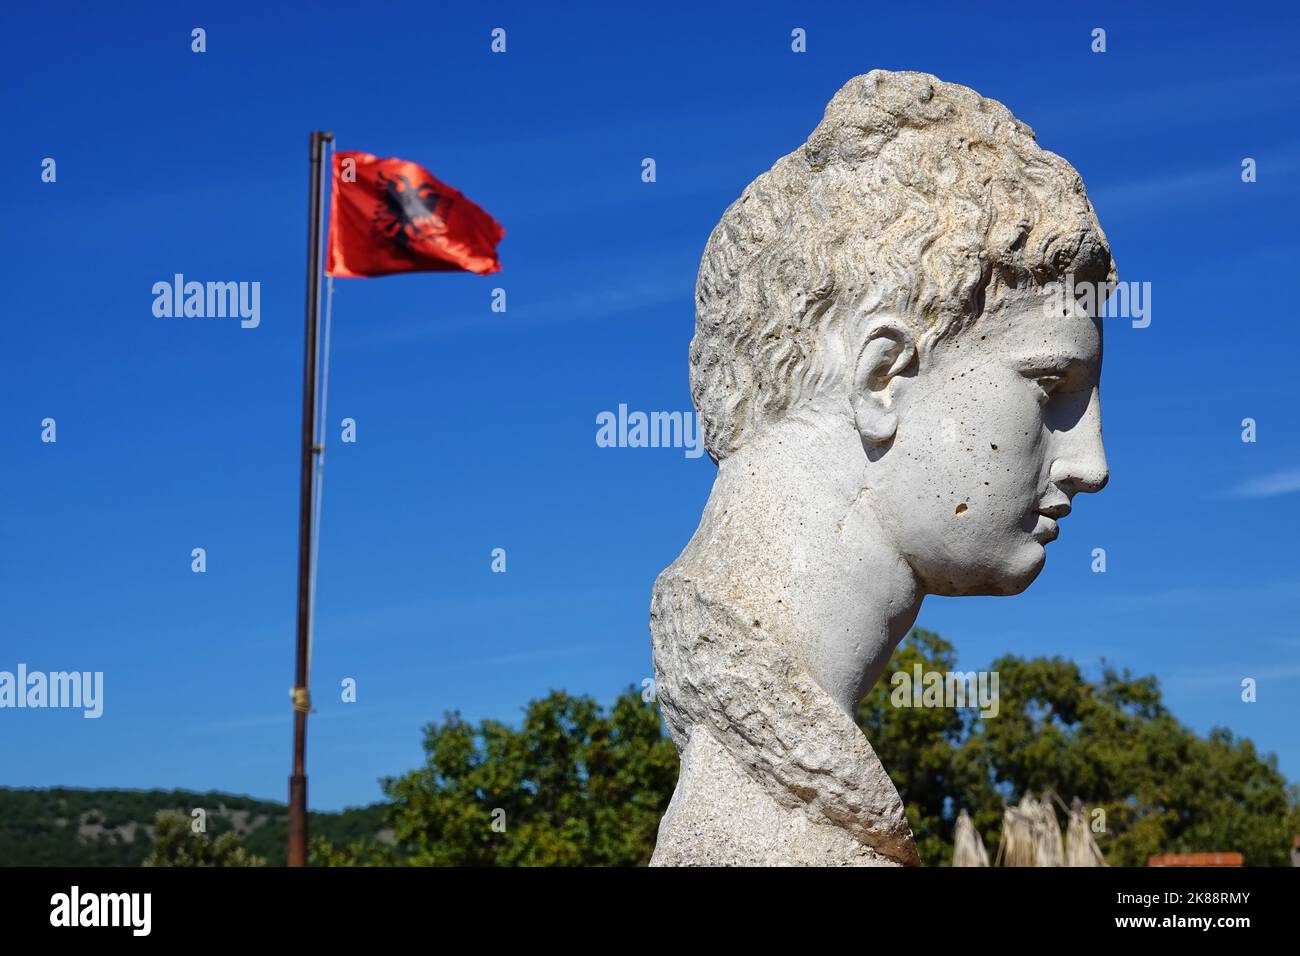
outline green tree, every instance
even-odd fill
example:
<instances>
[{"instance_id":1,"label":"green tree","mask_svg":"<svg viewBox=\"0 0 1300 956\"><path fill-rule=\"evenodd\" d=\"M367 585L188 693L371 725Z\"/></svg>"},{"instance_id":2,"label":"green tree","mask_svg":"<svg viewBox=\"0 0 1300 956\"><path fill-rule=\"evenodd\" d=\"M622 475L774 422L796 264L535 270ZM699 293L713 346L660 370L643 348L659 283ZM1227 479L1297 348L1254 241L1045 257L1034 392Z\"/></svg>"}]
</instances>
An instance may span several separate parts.
<instances>
[{"instance_id":1,"label":"green tree","mask_svg":"<svg viewBox=\"0 0 1300 956\"><path fill-rule=\"evenodd\" d=\"M998 716L982 720L974 710L891 707L886 679L864 701L858 719L903 796L923 862L934 865L951 862L952 831L958 809L965 805L992 852L1000 835L1003 802L1016 802L1027 791L1053 790L1067 801L1078 795L1090 809L1104 810L1105 831L1094 835L1111 865L1144 865L1153 853L1225 850L1243 852L1247 865L1287 865L1291 836L1300 826L1300 809L1272 755L1260 756L1249 739L1236 739L1226 729L1216 729L1203 739L1178 722L1164 707L1155 677L1137 678L1103 664L1099 680L1088 681L1077 664L1062 659L1001 657L989 667L1000 675ZM956 671L955 648L935 634L917 629L896 651L889 672L921 663L924 670Z\"/></svg>"},{"instance_id":2,"label":"green tree","mask_svg":"<svg viewBox=\"0 0 1300 956\"><path fill-rule=\"evenodd\" d=\"M925 865L950 864L957 811L966 808L992 853L998 844L1004 803L1015 803L1028 791L1052 790L1067 802L1076 796L1106 817L1097 842L1112 865L1145 865L1149 855L1162 852L1229 850L1243 852L1248 865L1287 865L1291 835L1300 831L1300 792L1286 784L1272 755L1259 755L1251 742L1220 728L1200 738L1166 711L1155 679L1118 672L1103 662L1098 679L1089 680L1077 664L1060 658L1001 657L989 667L999 675L999 714L984 720L974 708L894 707L888 675L864 698L857 719L901 793ZM638 865L647 863L677 776L677 755L662 731L657 711L629 688L607 713L591 699L557 691L528 705L520 729L490 720L472 726L455 713L425 728L425 766L384 782L392 846L365 839L338 846L320 838L311 845L315 865ZM957 671L956 648L936 634L917 629L897 648L887 671Z\"/></svg>"},{"instance_id":3,"label":"green tree","mask_svg":"<svg viewBox=\"0 0 1300 956\"><path fill-rule=\"evenodd\" d=\"M425 766L384 782L395 843L391 858L411 865L534 866L637 865L649 862L657 827L675 785L678 758L674 747L662 733L657 709L629 688L606 713L593 699L556 691L528 705L519 730L491 719L474 726L453 713L425 728ZM375 865L385 859L383 851L361 844L343 850L320 840L314 847L313 862L325 865Z\"/></svg>"},{"instance_id":4,"label":"green tree","mask_svg":"<svg viewBox=\"0 0 1300 956\"><path fill-rule=\"evenodd\" d=\"M331 867L382 867L398 865L403 862L390 846L382 843L363 840L357 840L345 846L337 846L324 837L317 836L310 839L308 864L312 866Z\"/></svg>"},{"instance_id":5,"label":"green tree","mask_svg":"<svg viewBox=\"0 0 1300 956\"><path fill-rule=\"evenodd\" d=\"M890 675L900 670L911 675L918 663L924 671L955 671L957 662L955 647L934 633L917 628L896 649L886 673L860 704L857 720L903 798L921 861L931 865L950 862L955 809L947 816L944 811L952 795L970 791L973 780L961 777L964 769L956 757L970 733L973 720L972 711L947 708L895 707L890 703L891 687ZM981 819L972 811L977 828L985 834Z\"/></svg>"},{"instance_id":6,"label":"green tree","mask_svg":"<svg viewBox=\"0 0 1300 956\"><path fill-rule=\"evenodd\" d=\"M236 835L229 832L212 839L205 833L193 833L189 819L175 812L161 811L156 816L153 848L142 865L149 867L249 867L264 866L265 862L262 858L251 855L242 847Z\"/></svg>"}]
</instances>

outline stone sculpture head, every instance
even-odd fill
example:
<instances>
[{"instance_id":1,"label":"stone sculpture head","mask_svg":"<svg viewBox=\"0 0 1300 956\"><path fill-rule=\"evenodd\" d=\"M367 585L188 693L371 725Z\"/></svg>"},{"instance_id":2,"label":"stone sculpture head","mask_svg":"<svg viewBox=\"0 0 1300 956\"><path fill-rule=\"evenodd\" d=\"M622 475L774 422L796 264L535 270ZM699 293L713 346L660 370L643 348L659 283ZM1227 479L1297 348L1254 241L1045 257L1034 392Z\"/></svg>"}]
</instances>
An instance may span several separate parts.
<instances>
[{"instance_id":1,"label":"stone sculpture head","mask_svg":"<svg viewBox=\"0 0 1300 956\"><path fill-rule=\"evenodd\" d=\"M757 178L727 210L707 242L697 281L697 325L690 351L691 390L718 478L695 537L656 584L652 621L660 700L670 730L683 754L683 782L662 827L657 862L693 862L677 824L710 802L725 802L752 782L780 807L801 809L814 826L840 828L871 849L858 862L912 862L887 793L874 809L852 795L862 782L843 778L828 792L820 780L872 772L870 746L846 762L820 751L809 774L799 741L839 746L836 735L857 733L850 716L914 620L924 595L1015 594L1033 582L1075 494L1100 490L1108 478L1100 427L1101 322L1059 292L1062 285L1115 281L1111 252L1075 169L1036 144L1033 132L1000 104L926 74L874 71L841 87L806 144ZM743 773L726 793L688 786L695 730L706 731L710 766L723 754ZM801 861L806 836L789 839L769 862ZM850 724L832 715L811 731L828 700ZM758 708L762 728L738 717L742 707ZM757 862L743 853L702 862ZM717 846L735 844L737 835L718 832Z\"/></svg>"}]
</instances>

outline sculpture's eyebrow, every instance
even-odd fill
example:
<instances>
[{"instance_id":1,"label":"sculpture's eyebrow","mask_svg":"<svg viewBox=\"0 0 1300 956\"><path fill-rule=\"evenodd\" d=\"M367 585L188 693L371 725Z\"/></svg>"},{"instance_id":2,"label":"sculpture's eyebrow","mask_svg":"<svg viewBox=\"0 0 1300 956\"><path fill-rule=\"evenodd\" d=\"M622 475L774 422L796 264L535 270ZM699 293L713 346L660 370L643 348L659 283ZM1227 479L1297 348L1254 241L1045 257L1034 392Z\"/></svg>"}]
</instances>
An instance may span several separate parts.
<instances>
[{"instance_id":1,"label":"sculpture's eyebrow","mask_svg":"<svg viewBox=\"0 0 1300 956\"><path fill-rule=\"evenodd\" d=\"M1095 362L1090 358L1076 355L1063 355L1059 353L1051 353L1022 355L1018 357L1015 362L1022 370L1037 372L1060 372L1064 373L1079 369L1090 369Z\"/></svg>"}]
</instances>

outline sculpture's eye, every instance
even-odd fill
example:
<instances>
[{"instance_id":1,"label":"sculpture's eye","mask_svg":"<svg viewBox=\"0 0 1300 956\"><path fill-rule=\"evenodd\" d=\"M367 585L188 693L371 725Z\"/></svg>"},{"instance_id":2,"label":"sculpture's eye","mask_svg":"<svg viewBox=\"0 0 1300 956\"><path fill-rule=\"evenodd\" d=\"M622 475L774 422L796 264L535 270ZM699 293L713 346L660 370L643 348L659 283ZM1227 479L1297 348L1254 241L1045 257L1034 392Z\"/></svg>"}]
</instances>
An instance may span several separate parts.
<instances>
[{"instance_id":1,"label":"sculpture's eye","mask_svg":"<svg viewBox=\"0 0 1300 956\"><path fill-rule=\"evenodd\" d=\"M1052 395L1054 391L1064 380L1065 376L1060 374L1050 373L1036 375L1034 379L1041 393L1040 400L1046 402Z\"/></svg>"}]
</instances>

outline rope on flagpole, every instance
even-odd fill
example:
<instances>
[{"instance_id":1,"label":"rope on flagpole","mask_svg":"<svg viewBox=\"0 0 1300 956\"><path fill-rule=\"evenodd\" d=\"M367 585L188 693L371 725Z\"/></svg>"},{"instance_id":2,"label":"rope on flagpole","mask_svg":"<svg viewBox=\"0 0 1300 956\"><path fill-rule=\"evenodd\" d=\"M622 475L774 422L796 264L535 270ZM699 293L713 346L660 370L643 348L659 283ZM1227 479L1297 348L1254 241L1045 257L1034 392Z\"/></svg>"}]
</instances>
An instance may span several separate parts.
<instances>
[{"instance_id":1,"label":"rope on flagpole","mask_svg":"<svg viewBox=\"0 0 1300 956\"><path fill-rule=\"evenodd\" d=\"M315 508L312 518L311 547L311 577L309 587L309 617L307 655L307 668L310 673L315 626L314 620L322 505L325 447L325 437L328 426L326 417L328 396L333 297L334 293L333 276L326 276L326 289L320 413L317 417L317 434L314 439L318 450L314 478L314 498ZM332 159L336 146L332 140L329 146L331 177L332 182ZM322 205L325 186L322 181Z\"/></svg>"}]
</instances>

